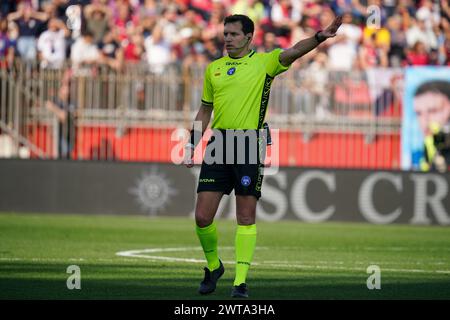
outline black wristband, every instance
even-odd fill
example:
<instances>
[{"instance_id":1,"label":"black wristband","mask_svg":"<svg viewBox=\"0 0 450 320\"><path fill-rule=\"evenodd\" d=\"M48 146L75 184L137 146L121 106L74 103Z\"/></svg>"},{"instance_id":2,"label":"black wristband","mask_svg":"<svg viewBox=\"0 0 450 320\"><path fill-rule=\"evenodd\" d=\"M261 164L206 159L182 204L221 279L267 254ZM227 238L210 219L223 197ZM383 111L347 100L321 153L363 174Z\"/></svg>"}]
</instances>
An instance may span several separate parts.
<instances>
[{"instance_id":1,"label":"black wristband","mask_svg":"<svg viewBox=\"0 0 450 320\"><path fill-rule=\"evenodd\" d=\"M315 33L314 37L318 43L321 43L326 40L326 37L323 37L319 35L322 30L319 30L319 31Z\"/></svg>"},{"instance_id":2,"label":"black wristband","mask_svg":"<svg viewBox=\"0 0 450 320\"><path fill-rule=\"evenodd\" d=\"M194 149L200 141L202 137L202 132L197 130L192 129L190 132L190 138L189 142L194 146Z\"/></svg>"}]
</instances>

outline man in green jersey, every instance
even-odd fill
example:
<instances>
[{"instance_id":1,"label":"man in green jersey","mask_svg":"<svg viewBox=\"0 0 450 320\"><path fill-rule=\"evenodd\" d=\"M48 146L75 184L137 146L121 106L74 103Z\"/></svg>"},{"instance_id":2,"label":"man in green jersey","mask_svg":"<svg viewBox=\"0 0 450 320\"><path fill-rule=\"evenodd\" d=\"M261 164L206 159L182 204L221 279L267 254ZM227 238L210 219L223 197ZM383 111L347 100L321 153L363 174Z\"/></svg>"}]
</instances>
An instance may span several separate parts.
<instances>
[{"instance_id":1,"label":"man in green jersey","mask_svg":"<svg viewBox=\"0 0 450 320\"><path fill-rule=\"evenodd\" d=\"M328 38L334 37L342 21L342 17L337 17L327 29L318 32L312 37L303 40L286 50L276 49L268 53L256 53L250 46L254 31L254 24L246 15L232 15L225 18L224 25L224 35L225 45L228 55L210 63L205 72L201 106L194 121L201 123L201 131L192 129L190 142L185 146L188 156L185 163L188 168L193 166L192 158L194 150L210 121L213 110L214 116L211 127L214 133L207 146L201 169L197 191L197 199L195 213L196 231L204 252L208 266L204 268L205 273L199 289L199 294L209 294L215 290L217 281L225 272L217 250L217 232L214 218L222 196L229 193L234 189L236 198L236 207L237 227L235 241L235 253L236 263L235 278L231 293L232 297L243 298L249 297L246 281L247 273L252 260L256 242L256 228L255 221L257 201L261 195L263 161L261 156L264 152L261 146L263 128L271 84L275 76L287 70L294 61L315 48ZM244 135L244 144L235 143Z\"/></svg>"}]
</instances>

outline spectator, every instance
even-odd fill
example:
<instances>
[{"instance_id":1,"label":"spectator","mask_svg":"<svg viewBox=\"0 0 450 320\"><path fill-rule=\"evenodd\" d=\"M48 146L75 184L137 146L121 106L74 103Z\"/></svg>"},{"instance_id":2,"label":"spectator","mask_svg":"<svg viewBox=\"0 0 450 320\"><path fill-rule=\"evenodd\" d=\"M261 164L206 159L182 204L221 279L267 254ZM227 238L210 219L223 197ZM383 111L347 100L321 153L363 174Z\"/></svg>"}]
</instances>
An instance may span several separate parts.
<instances>
[{"instance_id":1,"label":"spectator","mask_svg":"<svg viewBox=\"0 0 450 320\"><path fill-rule=\"evenodd\" d=\"M217 43L214 39L206 39L204 42L204 47L205 51L204 54L208 61L213 61L222 57L223 56L221 48L220 50L221 44Z\"/></svg>"},{"instance_id":2,"label":"spectator","mask_svg":"<svg viewBox=\"0 0 450 320\"><path fill-rule=\"evenodd\" d=\"M390 35L391 42L390 47L388 54L389 58L389 62L392 67L400 67L403 63L406 58L406 54L405 49L407 46L406 36L402 29L402 19L400 15L397 14L388 18L387 23L387 27L389 31Z\"/></svg>"},{"instance_id":3,"label":"spectator","mask_svg":"<svg viewBox=\"0 0 450 320\"><path fill-rule=\"evenodd\" d=\"M329 67L334 70L350 71L357 57L358 45L361 39L362 35L361 29L353 23L353 17L350 12L346 12L343 16L343 22L337 33L337 36L329 41L331 45L328 50L329 60Z\"/></svg>"},{"instance_id":4,"label":"spectator","mask_svg":"<svg viewBox=\"0 0 450 320\"><path fill-rule=\"evenodd\" d=\"M441 15L442 19L443 20L447 20L445 21L450 22L450 6L447 0L440 0Z\"/></svg>"},{"instance_id":5,"label":"spectator","mask_svg":"<svg viewBox=\"0 0 450 320\"><path fill-rule=\"evenodd\" d=\"M189 56L199 53L203 51L203 47L199 50L199 48L195 46L196 40L193 29L188 27L184 27L186 28L181 29L179 33L179 38L177 42L172 47L172 51L176 56L177 61L182 62Z\"/></svg>"},{"instance_id":6,"label":"spectator","mask_svg":"<svg viewBox=\"0 0 450 320\"><path fill-rule=\"evenodd\" d=\"M291 38L291 45L293 45L302 39L306 38L307 37L313 36L316 31L312 23L312 18L306 15L305 14L300 22L296 27L292 29Z\"/></svg>"},{"instance_id":7,"label":"spectator","mask_svg":"<svg viewBox=\"0 0 450 320\"><path fill-rule=\"evenodd\" d=\"M122 46L124 53L124 60L126 63L137 64L142 60L142 56L144 52L144 40L142 36L139 32L133 31L130 36L126 39L122 41Z\"/></svg>"},{"instance_id":8,"label":"spectator","mask_svg":"<svg viewBox=\"0 0 450 320\"><path fill-rule=\"evenodd\" d=\"M146 38L144 43L146 55L147 62L149 66L150 71L157 74L162 74L167 66L173 61L172 57L172 53L170 44L163 36L163 30L161 26L156 26L153 31L152 35Z\"/></svg>"},{"instance_id":9,"label":"spectator","mask_svg":"<svg viewBox=\"0 0 450 320\"><path fill-rule=\"evenodd\" d=\"M188 10L184 13L183 18L180 19L179 28L181 30L185 28L190 29L191 29L193 34L197 36L201 35L202 31L206 25L199 15L196 14L194 10Z\"/></svg>"},{"instance_id":10,"label":"spectator","mask_svg":"<svg viewBox=\"0 0 450 320\"><path fill-rule=\"evenodd\" d=\"M180 50L182 50L181 55L179 60L182 61L182 74L187 75L191 70L191 66L205 66L208 61L204 53L205 49L203 45L195 36L190 28L186 28L181 30L180 34L181 34Z\"/></svg>"},{"instance_id":11,"label":"spectator","mask_svg":"<svg viewBox=\"0 0 450 320\"><path fill-rule=\"evenodd\" d=\"M119 36L121 40L126 40L128 37L128 30L134 26L132 18L132 9L131 5L127 2L121 2L116 2L116 12L113 18L115 27L118 31Z\"/></svg>"},{"instance_id":12,"label":"spectator","mask_svg":"<svg viewBox=\"0 0 450 320\"><path fill-rule=\"evenodd\" d=\"M37 48L39 52L39 56L40 64L42 68L54 69L58 69L62 67L65 61L66 57L66 42L65 38L69 36L70 32L62 21L55 18L51 18L48 24L48 30L44 31L39 38L37 44Z\"/></svg>"},{"instance_id":13,"label":"spectator","mask_svg":"<svg viewBox=\"0 0 450 320\"><path fill-rule=\"evenodd\" d=\"M44 13L47 14L48 19L55 18L59 18L57 14L57 7L54 1L49 0L43 3L42 2L41 8Z\"/></svg>"},{"instance_id":14,"label":"spectator","mask_svg":"<svg viewBox=\"0 0 450 320\"><path fill-rule=\"evenodd\" d=\"M288 39L290 38L291 29L295 27L299 23L301 19L301 11L302 6L301 1L297 0L279 0L272 5L271 16L273 27L271 31L275 33L277 37L284 37ZM286 42L286 47L288 44Z\"/></svg>"},{"instance_id":15,"label":"spectator","mask_svg":"<svg viewBox=\"0 0 450 320\"><path fill-rule=\"evenodd\" d=\"M421 41L417 41L414 45L413 48L408 51L407 56L407 61L409 65L425 65L429 64L429 56L425 46Z\"/></svg>"},{"instance_id":16,"label":"spectator","mask_svg":"<svg viewBox=\"0 0 450 320\"><path fill-rule=\"evenodd\" d=\"M387 51L386 47L381 45L377 45L376 40L376 34L374 33L369 37L365 37L363 40L363 45L359 49L359 65L363 70L366 69L378 67L388 67L388 62Z\"/></svg>"},{"instance_id":17,"label":"spectator","mask_svg":"<svg viewBox=\"0 0 450 320\"><path fill-rule=\"evenodd\" d=\"M212 0L191 0L190 3L191 8L197 13L201 15L204 20L206 21L210 19L210 15L212 8Z\"/></svg>"},{"instance_id":18,"label":"spectator","mask_svg":"<svg viewBox=\"0 0 450 320\"><path fill-rule=\"evenodd\" d=\"M46 101L46 108L54 114L58 121L58 153L60 159L71 159L71 153L75 145L75 131L76 109L70 100L70 72L66 72L63 77L62 83L57 95L54 99Z\"/></svg>"},{"instance_id":19,"label":"spectator","mask_svg":"<svg viewBox=\"0 0 450 320\"><path fill-rule=\"evenodd\" d=\"M437 65L446 65L447 57L448 59L448 54L446 51L446 43L448 38L447 33L450 33L450 21L445 18L442 18L439 25L434 27L434 31L437 37L438 48L437 51Z\"/></svg>"},{"instance_id":20,"label":"spectator","mask_svg":"<svg viewBox=\"0 0 450 320\"><path fill-rule=\"evenodd\" d=\"M264 37L262 45L259 47L257 49L258 52L270 52L275 49L280 47L280 45L277 38L275 34L271 32L266 32L264 35Z\"/></svg>"},{"instance_id":21,"label":"spectator","mask_svg":"<svg viewBox=\"0 0 450 320\"><path fill-rule=\"evenodd\" d=\"M97 3L98 4L90 4L84 8L84 14L86 21L86 26L87 30L93 34L94 41L97 45L102 41L109 29L109 22L111 18L111 13L108 7Z\"/></svg>"},{"instance_id":22,"label":"spectator","mask_svg":"<svg viewBox=\"0 0 450 320\"><path fill-rule=\"evenodd\" d=\"M294 101L295 109L298 110L299 114L305 116L310 116L315 114L319 119L325 117L330 114L329 107L329 74L327 66L328 62L328 57L326 53L320 50L314 57L310 65L303 69L296 70L294 77L293 85L291 89Z\"/></svg>"},{"instance_id":23,"label":"spectator","mask_svg":"<svg viewBox=\"0 0 450 320\"><path fill-rule=\"evenodd\" d=\"M102 58L101 59L105 64L113 70L120 71L123 69L124 63L124 50L120 45L118 37L116 31L109 31L104 37L102 41L99 45L100 54Z\"/></svg>"},{"instance_id":24,"label":"spectator","mask_svg":"<svg viewBox=\"0 0 450 320\"><path fill-rule=\"evenodd\" d=\"M147 16L160 16L162 13L162 5L159 1L153 0L145 0L143 6L142 6L138 9L139 15L141 20Z\"/></svg>"},{"instance_id":25,"label":"spectator","mask_svg":"<svg viewBox=\"0 0 450 320\"><path fill-rule=\"evenodd\" d=\"M163 12L163 18L157 23L161 29L161 37L166 41L168 45L171 45L177 41L179 25L177 24L179 23L176 6L171 5Z\"/></svg>"},{"instance_id":26,"label":"spectator","mask_svg":"<svg viewBox=\"0 0 450 320\"><path fill-rule=\"evenodd\" d=\"M332 0L331 2L331 6L334 12L338 15L342 15L345 13L351 13L358 21L362 21L366 12L361 4L359 0Z\"/></svg>"},{"instance_id":27,"label":"spectator","mask_svg":"<svg viewBox=\"0 0 450 320\"><path fill-rule=\"evenodd\" d=\"M311 20L307 24L311 27L316 31L320 29L322 14L326 8L324 8L322 1L312 0L304 0L306 1L302 1L302 19L303 17L307 17Z\"/></svg>"},{"instance_id":28,"label":"spectator","mask_svg":"<svg viewBox=\"0 0 450 320\"><path fill-rule=\"evenodd\" d=\"M432 30L426 27L426 22L423 17L420 16L416 19L412 19L412 26L407 30L406 35L407 43L410 48L416 44L419 41L423 43L427 52L428 52L432 49L437 49L437 40L436 36Z\"/></svg>"},{"instance_id":29,"label":"spectator","mask_svg":"<svg viewBox=\"0 0 450 320\"><path fill-rule=\"evenodd\" d=\"M10 12L14 12L16 10L17 2L16 0L2 0L0 3L0 17L6 17Z\"/></svg>"},{"instance_id":30,"label":"spectator","mask_svg":"<svg viewBox=\"0 0 450 320\"><path fill-rule=\"evenodd\" d=\"M326 28L335 18L335 15L331 9L325 7L324 9L323 7L321 14L320 13L319 23L320 25L314 30L318 29L322 30Z\"/></svg>"},{"instance_id":31,"label":"spectator","mask_svg":"<svg viewBox=\"0 0 450 320\"><path fill-rule=\"evenodd\" d=\"M223 21L224 17L223 14L224 13L217 10L215 11L214 11L210 18L207 22L207 25L205 29L202 34L202 38L205 39L215 39L220 42L223 43Z\"/></svg>"},{"instance_id":32,"label":"spectator","mask_svg":"<svg viewBox=\"0 0 450 320\"><path fill-rule=\"evenodd\" d=\"M97 47L94 42L92 33L87 31L79 38L78 38L72 46L71 53L71 57L72 67L76 75L83 74L91 74L92 67L96 65L100 62L100 53Z\"/></svg>"},{"instance_id":33,"label":"spectator","mask_svg":"<svg viewBox=\"0 0 450 320\"><path fill-rule=\"evenodd\" d=\"M9 68L13 63L15 51L15 42L10 36L8 30L8 24L7 20L0 20L0 69Z\"/></svg>"},{"instance_id":34,"label":"spectator","mask_svg":"<svg viewBox=\"0 0 450 320\"><path fill-rule=\"evenodd\" d=\"M36 61L37 54L36 45L36 39L40 34L44 27L48 16L45 13L36 11L28 4L21 2L18 6L18 11L12 13L7 16L8 21L13 21L17 24L19 32L19 36L17 40L17 49L22 59L28 63L32 63Z\"/></svg>"},{"instance_id":35,"label":"spectator","mask_svg":"<svg viewBox=\"0 0 450 320\"><path fill-rule=\"evenodd\" d=\"M440 7L439 6L435 6L432 0L423 0L419 9L417 10L416 15L417 18L425 22L425 25L428 30L432 29L434 26L439 24L440 20L440 11L435 9Z\"/></svg>"},{"instance_id":36,"label":"spectator","mask_svg":"<svg viewBox=\"0 0 450 320\"><path fill-rule=\"evenodd\" d=\"M383 47L387 52L389 50L391 43L391 38L390 31L386 28L384 26L380 26L376 28L372 26L365 26L363 32L363 37L366 38L373 38L375 45L379 47Z\"/></svg>"},{"instance_id":37,"label":"spectator","mask_svg":"<svg viewBox=\"0 0 450 320\"><path fill-rule=\"evenodd\" d=\"M450 28L446 30L446 39L442 49L443 53L446 57L446 61L445 65L450 66Z\"/></svg>"},{"instance_id":38,"label":"spectator","mask_svg":"<svg viewBox=\"0 0 450 320\"><path fill-rule=\"evenodd\" d=\"M248 16L255 24L256 25L260 23L260 22L265 16L264 6L260 1L256 0L237 0L231 9L231 14L243 14Z\"/></svg>"}]
</instances>

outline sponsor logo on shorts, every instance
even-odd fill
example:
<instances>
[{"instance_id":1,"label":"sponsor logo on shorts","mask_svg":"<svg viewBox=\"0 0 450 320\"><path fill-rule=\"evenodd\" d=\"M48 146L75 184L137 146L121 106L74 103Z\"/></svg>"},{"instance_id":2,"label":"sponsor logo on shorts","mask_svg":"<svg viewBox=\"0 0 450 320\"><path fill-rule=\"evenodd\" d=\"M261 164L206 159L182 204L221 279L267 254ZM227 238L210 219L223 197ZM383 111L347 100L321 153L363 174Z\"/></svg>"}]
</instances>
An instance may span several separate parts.
<instances>
[{"instance_id":1,"label":"sponsor logo on shorts","mask_svg":"<svg viewBox=\"0 0 450 320\"><path fill-rule=\"evenodd\" d=\"M243 176L241 179L241 184L246 187L250 185L251 183L251 178L248 176Z\"/></svg>"},{"instance_id":2,"label":"sponsor logo on shorts","mask_svg":"<svg viewBox=\"0 0 450 320\"><path fill-rule=\"evenodd\" d=\"M199 179L199 182L202 183L214 183L215 181L215 179L211 178L206 178L202 179Z\"/></svg>"}]
</instances>

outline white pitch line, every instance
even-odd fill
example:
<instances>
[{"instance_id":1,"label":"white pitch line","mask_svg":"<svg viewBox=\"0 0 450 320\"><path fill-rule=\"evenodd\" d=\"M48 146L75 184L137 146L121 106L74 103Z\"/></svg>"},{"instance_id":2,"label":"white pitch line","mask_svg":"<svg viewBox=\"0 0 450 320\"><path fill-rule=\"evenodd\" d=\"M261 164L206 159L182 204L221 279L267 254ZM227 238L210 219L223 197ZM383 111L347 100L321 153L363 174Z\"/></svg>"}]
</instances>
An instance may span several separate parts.
<instances>
[{"instance_id":1,"label":"white pitch line","mask_svg":"<svg viewBox=\"0 0 450 320\"><path fill-rule=\"evenodd\" d=\"M205 259L182 258L153 255L144 255L140 253L151 253L189 251L202 251L201 247L182 247L178 248L157 248L138 250L134 250L117 252L116 255L124 257L129 257L142 258L152 260L162 260L168 262L178 262L201 263L205 263ZM338 266L294 264L287 261L264 261L260 262L255 262L251 265L260 265L266 267L273 267L277 268L281 267L286 268L317 269L336 270L343 270L360 271L363 269L359 268ZM426 273L435 273L450 274L450 270L433 270L411 269L382 268L383 271L397 272ZM221 261L225 264L235 264L235 261ZM328 263L343 264L343 261L331 261ZM231 247L224 247L223 249L229 250L235 248ZM363 264L363 261L358 263Z\"/></svg>"},{"instance_id":2,"label":"white pitch line","mask_svg":"<svg viewBox=\"0 0 450 320\"><path fill-rule=\"evenodd\" d=\"M121 262L134 262L136 258L140 258L157 261L195 263L205 263L205 259L184 258L170 257L152 254L158 253L179 252L183 252L202 251L201 247L179 247L177 248L153 248L149 249L133 250L117 252L116 255L122 257ZM364 268L341 266L345 263L342 261L308 261L293 263L289 261L266 260L268 261L255 262L251 264L272 268L288 268L311 269L336 270L358 271L365 270ZM117 259L97 258L99 259L69 258L65 259L59 258L12 258L0 257L0 261L10 261L8 262L19 261L46 262L68 262L117 262ZM383 271L411 273L429 273L450 274L450 270L431 270L415 269L393 268L382 268ZM384 263L379 261L371 263L358 261L353 263L359 265L378 264ZM234 250L234 247L222 247L221 250ZM235 261L223 261L224 264L235 264ZM267 247L260 247L256 250L263 250L268 249ZM436 264L442 265L447 263L439 261ZM395 265L395 263L389 262L383 262L386 264Z\"/></svg>"}]
</instances>

